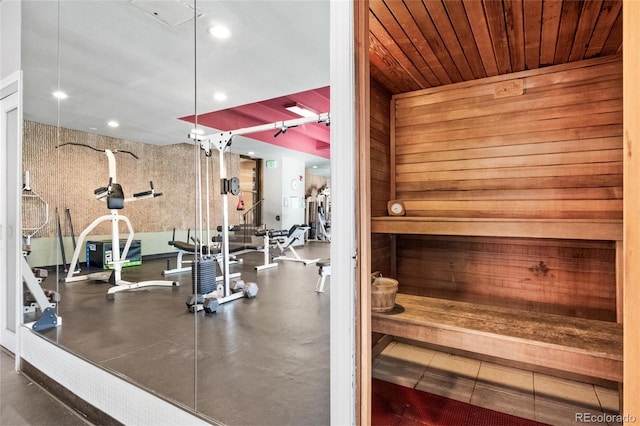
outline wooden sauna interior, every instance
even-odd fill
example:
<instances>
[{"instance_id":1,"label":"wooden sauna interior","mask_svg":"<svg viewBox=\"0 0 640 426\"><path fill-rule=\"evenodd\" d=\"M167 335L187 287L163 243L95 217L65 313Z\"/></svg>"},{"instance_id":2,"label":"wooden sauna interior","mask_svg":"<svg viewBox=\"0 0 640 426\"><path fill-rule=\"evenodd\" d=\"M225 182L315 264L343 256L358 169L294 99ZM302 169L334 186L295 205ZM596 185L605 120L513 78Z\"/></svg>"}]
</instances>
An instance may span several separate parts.
<instances>
[{"instance_id":1,"label":"wooden sauna interior","mask_svg":"<svg viewBox=\"0 0 640 426\"><path fill-rule=\"evenodd\" d=\"M578 319L622 322L623 148L622 1L436 0L412 1L370 0L368 12L370 85L369 169L371 194L371 270L399 279L399 293L557 315ZM387 213L388 200L403 200L407 216L391 218Z\"/></svg>"}]
</instances>

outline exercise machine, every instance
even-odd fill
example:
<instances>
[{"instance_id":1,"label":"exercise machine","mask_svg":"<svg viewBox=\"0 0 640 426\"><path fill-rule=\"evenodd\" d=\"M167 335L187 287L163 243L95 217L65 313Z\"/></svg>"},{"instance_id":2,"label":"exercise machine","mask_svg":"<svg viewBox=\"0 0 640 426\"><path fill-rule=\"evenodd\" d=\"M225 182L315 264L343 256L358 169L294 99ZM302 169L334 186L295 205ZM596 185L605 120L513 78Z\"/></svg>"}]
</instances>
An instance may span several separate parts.
<instances>
[{"instance_id":1,"label":"exercise machine","mask_svg":"<svg viewBox=\"0 0 640 426\"><path fill-rule=\"evenodd\" d=\"M176 264L176 268L170 269L169 266L169 260L167 260L167 269L162 272L163 275L168 275L178 273L191 271L192 265L199 253L205 253L205 257L214 257L219 264L222 262L220 246L215 244L207 246L202 245L198 237L190 236L190 230L187 230L187 242L181 241L175 239L175 230L174 228L172 240L168 244L178 249ZM192 255L194 260L184 260L184 255ZM240 273L232 273L229 277L235 278L240 276ZM221 281L224 277L221 275L216 275L216 281ZM193 240L193 243L188 242Z\"/></svg>"},{"instance_id":2,"label":"exercise machine","mask_svg":"<svg viewBox=\"0 0 640 426\"><path fill-rule=\"evenodd\" d=\"M306 265L312 264L317 262L320 258L310 259L305 259L300 256L293 246L295 242L300 241L304 242L305 234L310 228L308 225L293 225L286 235L279 236L275 237L275 243L280 252L280 256L275 257L273 260L278 260L298 262L302 263ZM291 252L292 256L288 256L285 254L287 251Z\"/></svg>"},{"instance_id":3,"label":"exercise machine","mask_svg":"<svg viewBox=\"0 0 640 426\"><path fill-rule=\"evenodd\" d=\"M200 140L200 145L207 158L211 157L214 148L218 150L220 179L222 199L223 222L221 227L222 237L220 252L214 257L209 253L205 255L201 250L195 251L195 258L191 265L193 293L187 300L186 304L189 311L194 313L203 310L207 313L216 312L219 305L244 297L251 296L247 293L241 292L233 292L231 285L229 233L228 194L236 195L240 193L239 179L236 177L229 179L226 174L225 152L231 143L230 138L226 140L221 139L214 143L207 139L207 142ZM209 190L206 194L207 218L207 230L211 229L210 224L208 210L210 202L209 197ZM208 170L209 170L207 161L207 171L206 182L209 182ZM257 293L257 285L254 286L256 290L252 294L254 298ZM218 266L221 270L221 274L218 273ZM202 193L198 195L202 200ZM213 240L208 237L206 241Z\"/></svg>"},{"instance_id":4,"label":"exercise machine","mask_svg":"<svg viewBox=\"0 0 640 426\"><path fill-rule=\"evenodd\" d=\"M306 222L311 228L309 234L309 239L321 241L330 242L330 223L331 207L330 190L327 186L319 190L313 189L312 193L306 200Z\"/></svg>"},{"instance_id":5,"label":"exercise machine","mask_svg":"<svg viewBox=\"0 0 640 426\"><path fill-rule=\"evenodd\" d=\"M316 284L315 291L319 293L324 292L324 287L327 277L331 275L331 271L330 258L325 258L327 259L322 259L317 262L317 266L319 267L318 273L319 277Z\"/></svg>"},{"instance_id":6,"label":"exercise machine","mask_svg":"<svg viewBox=\"0 0 640 426\"><path fill-rule=\"evenodd\" d=\"M86 147L105 153L108 159L109 169L109 180L107 186L98 188L94 192L97 200L106 201L110 214L101 216L96 219L80 234L65 281L67 283L88 280L96 280L107 281L114 286L109 289L106 296L108 300L112 300L118 292L154 286L167 287L174 287L180 284L176 281L165 281L157 280L137 282L130 282L122 279L122 266L127 261L126 257L132 241L134 233L131 223L126 216L119 214L119 210L123 209L126 203L158 197L163 194L155 191L152 181L150 184L150 190L137 193L126 199L122 187L117 181L115 153L108 149L101 150L82 144L71 144ZM73 276L73 272L76 268L83 245L85 239L93 229L103 222L111 222L112 254L111 264L114 269L110 272L101 272L87 275ZM128 229L128 238L121 253L120 249L119 222L123 221ZM120 151L131 154L136 158L134 154L124 151ZM70 144L61 144L60 147Z\"/></svg>"},{"instance_id":7,"label":"exercise machine","mask_svg":"<svg viewBox=\"0 0 640 426\"><path fill-rule=\"evenodd\" d=\"M171 269L169 266L169 260L167 260L167 268L161 274L166 275L190 271L193 260L185 260L183 259L185 255L195 255L198 253L205 253L210 254L219 249L214 246L203 246L198 238L190 235L191 231L189 228L187 231L187 236L186 241L176 240L175 227L173 230L172 239L167 243L178 250L177 254L176 267Z\"/></svg>"},{"instance_id":8,"label":"exercise machine","mask_svg":"<svg viewBox=\"0 0 640 426\"><path fill-rule=\"evenodd\" d=\"M263 253L263 264L254 267L255 271L260 271L273 268L278 267L278 263L270 261L270 248L272 236L273 232L265 229L263 230L259 230L255 232L255 236L261 236L263 239L263 244L260 250L255 250Z\"/></svg>"},{"instance_id":9,"label":"exercise machine","mask_svg":"<svg viewBox=\"0 0 640 426\"><path fill-rule=\"evenodd\" d=\"M240 194L239 182L237 178L227 178L224 155L231 145L235 136L243 135L272 130L277 130L276 136L284 133L290 128L309 123L323 123L328 126L331 118L327 112L316 116L277 122L205 135L199 135L194 131L188 136L196 142L207 157L211 156L213 151L217 150L219 154L219 165L222 201L222 214L223 218L222 229L222 271L223 279L216 290L209 293L209 297L203 297L204 291L211 290L210 286L199 285L206 281L198 273L198 263L193 263L192 276L194 291L191 299L187 301L187 305L191 311L197 311L203 309L208 312L214 312L219 304L238 299L246 296L247 292L232 292L229 265L229 227L228 194L236 195ZM209 282L215 273L212 268L207 266L204 272L209 275Z\"/></svg>"},{"instance_id":10,"label":"exercise machine","mask_svg":"<svg viewBox=\"0 0 640 426\"><path fill-rule=\"evenodd\" d=\"M43 289L41 283L48 274L44 269L32 269L28 263L26 257L31 251L31 238L47 225L49 208L48 203L30 187L30 172L25 171L23 179L22 197L23 201L23 210L27 209L28 215L23 214L23 220L27 220L27 215L35 224L23 223L22 232L23 237L21 267L22 271L22 279L28 290L23 296L23 313L35 313L38 309L42 315L34 322L27 325L36 331L42 331L62 325L62 319L56 314L55 309L61 297L57 292Z\"/></svg>"}]
</instances>

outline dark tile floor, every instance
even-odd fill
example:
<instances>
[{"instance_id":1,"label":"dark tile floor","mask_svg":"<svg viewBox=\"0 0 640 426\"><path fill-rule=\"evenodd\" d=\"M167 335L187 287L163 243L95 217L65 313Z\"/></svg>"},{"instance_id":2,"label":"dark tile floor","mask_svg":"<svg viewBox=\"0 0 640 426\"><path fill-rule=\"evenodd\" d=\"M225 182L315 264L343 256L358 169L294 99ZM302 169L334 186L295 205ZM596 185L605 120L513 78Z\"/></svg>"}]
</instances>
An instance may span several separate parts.
<instances>
[{"instance_id":1,"label":"dark tile floor","mask_svg":"<svg viewBox=\"0 0 640 426\"><path fill-rule=\"evenodd\" d=\"M220 422L231 425L314 425L329 424L329 309L330 279L321 295L314 291L318 275L318 266L281 261L278 268L255 272L253 267L262 263L262 252L242 255L243 264L233 265L231 269L242 273L242 279L258 283L259 293L255 299L241 299L221 305L215 314L189 313L185 303L191 293L191 272L164 277L181 283L175 288L149 287L115 294L114 300L106 301L106 294L109 284L85 281L60 285L63 326L43 332L47 338L100 365L126 376L138 384ZM123 269L123 279L130 281L163 279L161 272L167 265L167 259L144 260L143 265ZM328 257L330 246L324 243L308 243L297 250L304 258Z\"/></svg>"},{"instance_id":2,"label":"dark tile floor","mask_svg":"<svg viewBox=\"0 0 640 426\"><path fill-rule=\"evenodd\" d=\"M84 420L26 377L16 372L14 366L14 357L3 350L0 350L0 424L4 426L39 425L63 425L74 426L87 424Z\"/></svg>"}]
</instances>

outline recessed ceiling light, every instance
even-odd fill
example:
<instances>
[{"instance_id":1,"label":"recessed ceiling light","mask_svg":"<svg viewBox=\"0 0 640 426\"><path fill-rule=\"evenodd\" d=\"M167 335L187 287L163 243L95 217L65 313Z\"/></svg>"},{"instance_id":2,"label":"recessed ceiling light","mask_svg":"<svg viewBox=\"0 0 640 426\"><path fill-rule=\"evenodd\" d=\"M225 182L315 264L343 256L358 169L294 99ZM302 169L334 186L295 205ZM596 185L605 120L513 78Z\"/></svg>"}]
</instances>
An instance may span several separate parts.
<instances>
[{"instance_id":1,"label":"recessed ceiling light","mask_svg":"<svg viewBox=\"0 0 640 426\"><path fill-rule=\"evenodd\" d=\"M202 135L204 134L204 130L200 128L194 128L191 130L191 134Z\"/></svg>"},{"instance_id":2,"label":"recessed ceiling light","mask_svg":"<svg viewBox=\"0 0 640 426\"><path fill-rule=\"evenodd\" d=\"M318 115L318 114L304 106L296 103L296 104L285 106L285 109L293 113L303 117L314 117Z\"/></svg>"},{"instance_id":3,"label":"recessed ceiling light","mask_svg":"<svg viewBox=\"0 0 640 426\"><path fill-rule=\"evenodd\" d=\"M253 155L256 153L254 151L250 151L249 150L248 155Z\"/></svg>"},{"instance_id":4,"label":"recessed ceiling light","mask_svg":"<svg viewBox=\"0 0 640 426\"><path fill-rule=\"evenodd\" d=\"M313 165L312 167L313 169L317 169L319 167L317 165Z\"/></svg>"},{"instance_id":5,"label":"recessed ceiling light","mask_svg":"<svg viewBox=\"0 0 640 426\"><path fill-rule=\"evenodd\" d=\"M220 101L224 101L227 99L227 95L225 93L221 92L215 92L213 96L215 100Z\"/></svg>"},{"instance_id":6,"label":"recessed ceiling light","mask_svg":"<svg viewBox=\"0 0 640 426\"><path fill-rule=\"evenodd\" d=\"M114 120L111 120L107 122L107 125L110 127L115 128L119 127L119 123L118 122Z\"/></svg>"},{"instance_id":7,"label":"recessed ceiling light","mask_svg":"<svg viewBox=\"0 0 640 426\"><path fill-rule=\"evenodd\" d=\"M226 39L230 37L231 36L231 32L226 26L222 25L214 25L209 28L208 31L210 35L218 39Z\"/></svg>"},{"instance_id":8,"label":"recessed ceiling light","mask_svg":"<svg viewBox=\"0 0 640 426\"><path fill-rule=\"evenodd\" d=\"M59 91L55 91L51 93L54 97L61 100L69 98L68 97L68 96L65 92Z\"/></svg>"}]
</instances>

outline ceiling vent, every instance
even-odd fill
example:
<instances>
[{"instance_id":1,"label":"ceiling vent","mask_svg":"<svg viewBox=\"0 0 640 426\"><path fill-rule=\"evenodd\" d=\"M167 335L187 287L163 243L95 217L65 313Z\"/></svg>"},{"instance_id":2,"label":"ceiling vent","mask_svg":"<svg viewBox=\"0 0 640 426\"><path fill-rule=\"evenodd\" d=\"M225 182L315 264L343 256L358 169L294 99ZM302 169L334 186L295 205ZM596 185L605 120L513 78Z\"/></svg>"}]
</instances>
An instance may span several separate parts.
<instances>
[{"instance_id":1,"label":"ceiling vent","mask_svg":"<svg viewBox=\"0 0 640 426\"><path fill-rule=\"evenodd\" d=\"M137 0L130 0L130 4L142 10L156 20L170 27L176 27L190 20L194 17L194 9L192 5L184 1L178 0L173 1ZM202 12L196 10L196 17L202 16Z\"/></svg>"}]
</instances>

